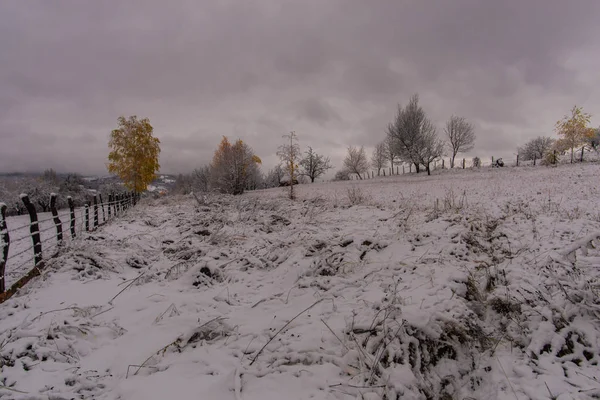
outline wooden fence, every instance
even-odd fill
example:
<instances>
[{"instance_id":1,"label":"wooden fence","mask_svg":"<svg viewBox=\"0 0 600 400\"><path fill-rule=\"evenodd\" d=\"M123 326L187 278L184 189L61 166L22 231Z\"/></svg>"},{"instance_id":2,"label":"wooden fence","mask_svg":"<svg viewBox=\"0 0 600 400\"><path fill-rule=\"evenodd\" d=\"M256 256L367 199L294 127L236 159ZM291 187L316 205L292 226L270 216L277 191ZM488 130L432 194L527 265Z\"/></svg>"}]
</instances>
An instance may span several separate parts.
<instances>
[{"instance_id":1,"label":"wooden fence","mask_svg":"<svg viewBox=\"0 0 600 400\"><path fill-rule=\"evenodd\" d=\"M69 243L84 236L84 232L92 232L112 219L120 216L128 209L136 205L139 200L139 195L133 193L109 194L105 203L101 194L95 195L82 207L76 208L71 197L67 197L69 208L60 214L56 207L58 195L52 193L50 203L50 215L38 215L35 207L26 193L20 196L29 215L16 217L6 217L7 207L5 203L0 203L0 304L8 299L20 288L34 277L40 275L45 265L45 261L55 256ZM23 219L28 217L27 224Z\"/></svg>"}]
</instances>

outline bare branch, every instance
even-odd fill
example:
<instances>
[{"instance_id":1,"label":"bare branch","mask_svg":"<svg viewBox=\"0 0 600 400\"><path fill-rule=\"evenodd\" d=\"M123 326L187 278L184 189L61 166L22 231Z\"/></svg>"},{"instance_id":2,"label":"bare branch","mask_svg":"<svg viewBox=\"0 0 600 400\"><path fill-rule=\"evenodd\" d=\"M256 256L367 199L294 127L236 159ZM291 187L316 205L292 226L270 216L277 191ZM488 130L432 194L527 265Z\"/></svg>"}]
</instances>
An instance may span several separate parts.
<instances>
[{"instance_id":1,"label":"bare branch","mask_svg":"<svg viewBox=\"0 0 600 400\"><path fill-rule=\"evenodd\" d=\"M456 155L461 152L466 152L473 149L476 138L473 125L468 122L464 117L453 116L446 122L445 132L448 138L452 154L450 162L452 168L453 168Z\"/></svg>"}]
</instances>

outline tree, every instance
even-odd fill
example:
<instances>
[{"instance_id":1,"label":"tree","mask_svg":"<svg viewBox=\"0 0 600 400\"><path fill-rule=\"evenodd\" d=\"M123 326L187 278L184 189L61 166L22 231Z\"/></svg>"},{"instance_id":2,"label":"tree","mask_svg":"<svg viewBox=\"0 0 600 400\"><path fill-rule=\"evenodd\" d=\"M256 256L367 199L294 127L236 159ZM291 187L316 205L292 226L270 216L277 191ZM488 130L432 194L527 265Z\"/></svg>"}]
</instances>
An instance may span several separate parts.
<instances>
[{"instance_id":1,"label":"tree","mask_svg":"<svg viewBox=\"0 0 600 400\"><path fill-rule=\"evenodd\" d=\"M281 184L285 174L281 165L279 164L269 171L266 176L264 182L265 187L268 188L275 187L279 187Z\"/></svg>"},{"instance_id":2,"label":"tree","mask_svg":"<svg viewBox=\"0 0 600 400\"><path fill-rule=\"evenodd\" d=\"M213 156L213 160L211 164L211 186L221 192L236 195L242 194L247 186L248 177L253 164L261 164L260 158L253 154L253 150L239 138L233 145L229 142L228 138L224 136Z\"/></svg>"},{"instance_id":3,"label":"tree","mask_svg":"<svg viewBox=\"0 0 600 400\"><path fill-rule=\"evenodd\" d=\"M555 139L548 137L540 136L530 140L524 145L518 149L519 158L524 161L533 160L542 160L547 152L551 151L554 147Z\"/></svg>"},{"instance_id":4,"label":"tree","mask_svg":"<svg viewBox=\"0 0 600 400\"><path fill-rule=\"evenodd\" d=\"M153 136L153 129L148 118L139 119L134 115L127 119L122 116L118 118L118 128L112 131L109 143L110 152L109 157L108 172L118 175L128 189L139 193L147 189L148 185L156 178L156 173L159 169L160 140Z\"/></svg>"},{"instance_id":5,"label":"tree","mask_svg":"<svg viewBox=\"0 0 600 400\"><path fill-rule=\"evenodd\" d=\"M397 156L414 164L418 174L420 171L420 163L419 150L423 143L419 141L425 128L429 130L432 125L427 118L423 110L419 105L419 98L416 93L411 98L407 106L403 108L399 105L394 121L388 125L387 134Z\"/></svg>"},{"instance_id":6,"label":"tree","mask_svg":"<svg viewBox=\"0 0 600 400\"><path fill-rule=\"evenodd\" d=\"M431 171L430 164L444 155L444 142L438 138L435 127L427 119L421 128L421 132L415 152L418 162L426 167L427 174L431 176Z\"/></svg>"},{"instance_id":7,"label":"tree","mask_svg":"<svg viewBox=\"0 0 600 400\"><path fill-rule=\"evenodd\" d=\"M259 167L259 163L252 163L248 166L246 184L245 190L254 190L258 189L262 187L264 183L264 178Z\"/></svg>"},{"instance_id":8,"label":"tree","mask_svg":"<svg viewBox=\"0 0 600 400\"><path fill-rule=\"evenodd\" d=\"M396 154L396 151L394 143L393 137L387 135L384 141L385 145L385 149L388 162L389 161L392 172L394 170L394 166L396 162L402 161L398 159L398 154Z\"/></svg>"},{"instance_id":9,"label":"tree","mask_svg":"<svg viewBox=\"0 0 600 400\"><path fill-rule=\"evenodd\" d=\"M300 159L300 150L297 141L297 136L293 130L289 135L282 136L289 142L280 146L277 154L283 163L283 168L289 180L289 198L293 200L295 199L294 185L297 181L298 163Z\"/></svg>"},{"instance_id":10,"label":"tree","mask_svg":"<svg viewBox=\"0 0 600 400\"><path fill-rule=\"evenodd\" d=\"M362 174L366 173L368 169L369 165L364 147L363 145L359 148L353 146L349 146L347 150L347 155L344 161L344 167L349 173L353 173L358 175L359 179L363 180Z\"/></svg>"},{"instance_id":11,"label":"tree","mask_svg":"<svg viewBox=\"0 0 600 400\"><path fill-rule=\"evenodd\" d=\"M378 143L375 147L371 159L371 167L377 170L377 175L380 176L381 169L385 168L387 165L389 155L385 140L384 142Z\"/></svg>"},{"instance_id":12,"label":"tree","mask_svg":"<svg viewBox=\"0 0 600 400\"><path fill-rule=\"evenodd\" d=\"M456 155L461 152L466 152L474 149L475 137L476 139L473 125L468 122L464 117L452 116L446 123L445 132L448 137L449 144L452 152L450 162L451 168L454 168Z\"/></svg>"},{"instance_id":13,"label":"tree","mask_svg":"<svg viewBox=\"0 0 600 400\"><path fill-rule=\"evenodd\" d=\"M387 133L388 139L393 147L396 155L410 162L415 165L416 172L419 173L421 164L426 167L428 174L430 174L430 163L443 155L443 143L438 139L435 127L426 115L423 109L419 105L419 98L417 94L414 94L405 108L399 105L397 113L393 122L388 125Z\"/></svg>"},{"instance_id":14,"label":"tree","mask_svg":"<svg viewBox=\"0 0 600 400\"><path fill-rule=\"evenodd\" d=\"M311 183L314 183L315 179L321 176L326 173L329 169L333 168L328 157L315 153L311 147L309 146L305 157L300 160L300 175L310 178Z\"/></svg>"},{"instance_id":15,"label":"tree","mask_svg":"<svg viewBox=\"0 0 600 400\"><path fill-rule=\"evenodd\" d=\"M589 133L589 128L586 126L590 123L591 115L584 112L582 108L575 105L571 110L569 115L564 116L561 120L557 121L555 128L556 131L563 141L564 145L571 149L571 164L574 160L574 148L584 143Z\"/></svg>"},{"instance_id":16,"label":"tree","mask_svg":"<svg viewBox=\"0 0 600 400\"><path fill-rule=\"evenodd\" d=\"M588 136L587 141L590 147L596 151L600 150L600 128L596 129L591 128Z\"/></svg>"},{"instance_id":17,"label":"tree","mask_svg":"<svg viewBox=\"0 0 600 400\"><path fill-rule=\"evenodd\" d=\"M201 192L208 192L210 187L211 173L210 166L206 165L196 169L192 173L192 189Z\"/></svg>"},{"instance_id":18,"label":"tree","mask_svg":"<svg viewBox=\"0 0 600 400\"><path fill-rule=\"evenodd\" d=\"M43 180L53 184L58 184L59 180L57 174L54 169L50 168L45 170L42 177Z\"/></svg>"}]
</instances>

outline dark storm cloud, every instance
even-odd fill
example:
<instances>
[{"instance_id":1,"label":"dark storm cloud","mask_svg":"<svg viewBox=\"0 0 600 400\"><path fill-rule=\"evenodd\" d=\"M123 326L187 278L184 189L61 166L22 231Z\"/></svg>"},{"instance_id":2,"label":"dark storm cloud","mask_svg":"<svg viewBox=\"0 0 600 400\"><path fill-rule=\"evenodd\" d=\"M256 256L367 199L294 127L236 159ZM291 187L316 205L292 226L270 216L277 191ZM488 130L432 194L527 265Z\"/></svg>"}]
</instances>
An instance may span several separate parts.
<instances>
[{"instance_id":1,"label":"dark storm cloud","mask_svg":"<svg viewBox=\"0 0 600 400\"><path fill-rule=\"evenodd\" d=\"M594 0L422 1L383 0L372 2L357 0L304 1L210 2L115 1L87 2L57 1L2 2L0 8L0 171L41 169L76 170L84 173L103 172L109 134L120 114L149 116L162 143L161 163L163 172L184 172L209 161L222 134L247 141L269 166L276 161L275 152L283 134L295 129L302 142L331 155L337 166L344 147L351 144L373 145L381 139L398 103L404 103L417 91L425 108L440 128L451 114L465 115L478 127L477 155L510 155L519 143L539 134L551 134L552 123L577 102L593 113L600 107L600 95L591 89L600 83L593 69L597 64L600 3Z\"/></svg>"}]
</instances>

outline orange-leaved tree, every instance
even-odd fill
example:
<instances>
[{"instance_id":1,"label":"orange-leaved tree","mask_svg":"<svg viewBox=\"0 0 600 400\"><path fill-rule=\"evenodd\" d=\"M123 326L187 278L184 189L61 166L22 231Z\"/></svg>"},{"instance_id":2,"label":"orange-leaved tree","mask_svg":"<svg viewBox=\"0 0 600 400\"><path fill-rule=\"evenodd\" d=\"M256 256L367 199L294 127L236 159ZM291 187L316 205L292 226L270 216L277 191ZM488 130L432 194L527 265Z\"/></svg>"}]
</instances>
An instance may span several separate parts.
<instances>
[{"instance_id":1,"label":"orange-leaved tree","mask_svg":"<svg viewBox=\"0 0 600 400\"><path fill-rule=\"evenodd\" d=\"M218 147L215 151L211 165L211 182L213 187L223 193L236 194L242 194L247 187L249 181L258 171L258 165L261 164L261 159L253 153L251 147L239 139L232 144L224 135Z\"/></svg>"},{"instance_id":2,"label":"orange-leaved tree","mask_svg":"<svg viewBox=\"0 0 600 400\"><path fill-rule=\"evenodd\" d=\"M585 142L590 133L590 129L586 126L590 123L591 115L583 111L582 107L574 106L571 110L569 115L565 116L555 124L555 129L558 135L562 137L559 144L561 144L568 149L571 149L571 163L573 163L574 155L574 149Z\"/></svg>"},{"instance_id":3,"label":"orange-leaved tree","mask_svg":"<svg viewBox=\"0 0 600 400\"><path fill-rule=\"evenodd\" d=\"M139 193L147 189L148 185L154 180L159 169L160 140L153 136L153 129L148 118L138 119L136 115L126 118L122 116L118 118L118 128L111 132L109 144L110 152L108 158L109 162L107 166L109 172L118 175L128 189Z\"/></svg>"}]
</instances>

